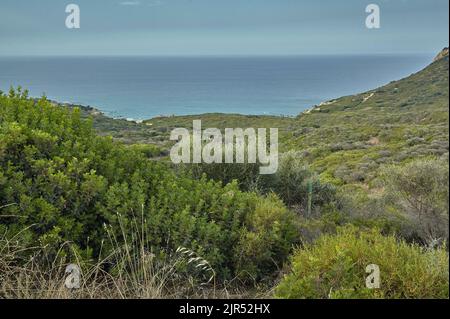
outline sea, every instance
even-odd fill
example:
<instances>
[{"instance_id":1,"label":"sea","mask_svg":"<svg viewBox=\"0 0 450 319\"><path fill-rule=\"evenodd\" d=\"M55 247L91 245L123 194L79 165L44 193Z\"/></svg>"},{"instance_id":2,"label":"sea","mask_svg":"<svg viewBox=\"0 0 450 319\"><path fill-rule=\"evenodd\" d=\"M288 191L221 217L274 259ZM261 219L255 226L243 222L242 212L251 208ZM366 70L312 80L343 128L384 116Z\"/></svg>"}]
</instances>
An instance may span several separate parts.
<instances>
[{"instance_id":1,"label":"sea","mask_svg":"<svg viewBox=\"0 0 450 319\"><path fill-rule=\"evenodd\" d=\"M363 92L402 78L420 70L431 62L432 55L347 55L301 56L191 57L0 57L0 90L5 92L11 87L21 86L29 90L30 96L38 97L44 94L50 99L61 102L95 107L110 117L139 120L162 116L199 114L206 113L237 113L241 114L294 116L315 105L339 97Z\"/></svg>"}]
</instances>

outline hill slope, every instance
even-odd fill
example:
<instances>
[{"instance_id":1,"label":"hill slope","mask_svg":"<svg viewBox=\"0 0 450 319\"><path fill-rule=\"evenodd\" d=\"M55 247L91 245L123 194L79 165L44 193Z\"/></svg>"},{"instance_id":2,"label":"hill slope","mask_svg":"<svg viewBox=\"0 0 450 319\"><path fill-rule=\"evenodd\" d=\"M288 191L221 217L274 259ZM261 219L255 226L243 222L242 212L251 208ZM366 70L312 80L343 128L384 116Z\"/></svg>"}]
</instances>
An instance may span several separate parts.
<instances>
[{"instance_id":1,"label":"hill slope","mask_svg":"<svg viewBox=\"0 0 450 319\"><path fill-rule=\"evenodd\" d=\"M444 50L433 63L424 69L406 78L392 82L380 88L359 94L340 98L315 107L295 118L268 116L252 116L221 114L210 114L154 118L142 124L119 122L125 127L112 129L107 125L111 120L104 117L94 117L94 124L104 134L110 134L123 140L153 143L167 147L170 130L177 127L191 127L193 119L202 119L204 127L217 127L222 129L226 127L278 127L280 131L281 150L285 152L290 150L297 151L299 156L314 169L320 173L323 178L336 184L368 184L375 178L380 165L392 163L400 163L420 157L448 155L449 118L448 111L449 85L448 74L449 60L448 53Z\"/></svg>"},{"instance_id":2,"label":"hill slope","mask_svg":"<svg viewBox=\"0 0 450 319\"><path fill-rule=\"evenodd\" d=\"M95 277L89 281L101 284L102 289L89 292L89 286L80 291L88 296L111 296L110 289L127 291L119 297L149 297L147 274L149 264L163 270L180 252L185 252L190 259L170 270L169 282L155 283L168 294L179 296L204 296L208 284L215 297L216 283L251 291L261 284L271 286L294 246L300 245L292 259L294 272L284 279L277 291L279 297L330 297L330 290L335 294L331 297L448 298L448 254L445 248L429 249L448 239L448 54L442 56L421 72L372 91L342 98L317 106L295 118L212 114L152 119L141 124L110 119L93 109L61 108L43 98L38 100L28 98L27 93L19 90L0 95L0 253L0 287L0 297L40 290L42 295L55 291L34 279L65 271L54 267L72 260L86 264L105 255L112 256L93 266ZM241 181L250 176L247 188L258 192L243 192L235 181L226 186L172 167L163 161L147 160L157 148L118 144L110 138L96 135L89 120L82 119L91 115L98 132L132 144L136 142L154 143L163 148L169 146L168 135L172 127L191 127L193 119L203 119L205 127L279 127L281 135L282 150L291 154L281 159L279 171L264 181L248 167L238 167L236 175ZM364 280L366 265L375 262L382 267L387 290L372 290L368 295ZM210 165L212 176L221 181L230 176L220 171L220 165ZM377 185L381 172L388 172L391 180ZM320 173L321 181L305 167L305 163ZM300 209L307 199L312 212ZM33 289L22 288L24 282L33 282ZM107 284L116 279L124 288ZM381 237L379 230L384 234L395 233L396 237ZM105 276L97 277L97 269L105 270ZM427 244L427 249L420 248L417 243ZM433 158L425 162L417 158ZM375 230L359 232L375 226Z\"/></svg>"},{"instance_id":3,"label":"hill slope","mask_svg":"<svg viewBox=\"0 0 450 319\"><path fill-rule=\"evenodd\" d=\"M392 82L385 86L365 93L345 97L326 103L298 116L296 123L297 128L286 141L285 149L305 150L304 157L318 171L337 182L370 181L374 176L374 170L382 163L397 163L424 156L441 156L448 153L449 117L448 100L449 96L448 81L448 72L449 60L448 55L419 72L401 80Z\"/></svg>"}]
</instances>

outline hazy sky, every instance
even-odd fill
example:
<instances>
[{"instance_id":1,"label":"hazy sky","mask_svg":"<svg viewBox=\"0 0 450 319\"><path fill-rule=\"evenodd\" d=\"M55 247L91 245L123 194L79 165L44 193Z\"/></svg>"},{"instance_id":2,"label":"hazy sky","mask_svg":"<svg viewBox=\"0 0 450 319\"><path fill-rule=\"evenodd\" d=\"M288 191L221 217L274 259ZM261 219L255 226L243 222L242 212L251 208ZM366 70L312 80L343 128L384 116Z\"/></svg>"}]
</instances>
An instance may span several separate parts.
<instances>
[{"instance_id":1,"label":"hazy sky","mask_svg":"<svg viewBox=\"0 0 450 319\"><path fill-rule=\"evenodd\" d=\"M66 0L0 0L0 55L199 55L310 54L435 53L448 44L449 0L281 0ZM79 4L81 12L81 29L68 30L65 25L66 16L65 7L71 3ZM367 29L365 25L366 16L365 7L371 3L379 4L381 11L381 29Z\"/></svg>"}]
</instances>

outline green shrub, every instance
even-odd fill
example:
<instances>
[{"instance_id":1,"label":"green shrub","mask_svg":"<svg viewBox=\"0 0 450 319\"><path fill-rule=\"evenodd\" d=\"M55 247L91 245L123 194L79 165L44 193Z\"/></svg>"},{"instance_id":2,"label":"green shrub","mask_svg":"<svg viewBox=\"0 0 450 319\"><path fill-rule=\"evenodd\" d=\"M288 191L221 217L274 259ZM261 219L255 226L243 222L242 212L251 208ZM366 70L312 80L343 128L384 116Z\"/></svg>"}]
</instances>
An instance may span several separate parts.
<instances>
[{"instance_id":1,"label":"green shrub","mask_svg":"<svg viewBox=\"0 0 450 319\"><path fill-rule=\"evenodd\" d=\"M166 163L147 159L158 151L150 146L127 146L114 141L109 137L97 136L89 120L82 120L79 109L67 109L53 105L44 98L36 101L12 90L8 96L0 95L0 206L7 205L0 212L0 232L19 235L31 246L41 245L56 251L65 241L70 241L88 257L95 257L114 248L102 243L106 237L104 225L109 225L119 244L135 236L133 220L142 220L147 228L149 250L157 254L162 251L171 253L181 246L196 252L210 262L220 280L235 278L258 280L276 270L284 262L297 238L295 231L295 216L288 212L281 201L273 197L268 198L240 191L236 183L231 183L224 187L220 183L202 178L195 180L181 174L175 174Z\"/></svg>"},{"instance_id":2,"label":"green shrub","mask_svg":"<svg viewBox=\"0 0 450 319\"><path fill-rule=\"evenodd\" d=\"M252 213L247 215L245 222L248 228L252 229L251 233L247 231L241 233L239 243L234 249L233 259L236 264L236 269L240 270L239 275L244 278L251 274L261 274L261 277L268 277L277 269L281 266L276 260L286 260L292 250L292 243L296 241L299 237L299 225L296 221L297 219L295 215L287 210L283 204L275 195L272 194L263 200L258 201L256 206ZM258 277L253 277L253 279L258 279Z\"/></svg>"},{"instance_id":3,"label":"green shrub","mask_svg":"<svg viewBox=\"0 0 450 319\"><path fill-rule=\"evenodd\" d=\"M132 149L137 150L139 151L149 158L153 158L158 157L163 155L164 153L160 148L154 145L146 144L133 144L129 146L131 150Z\"/></svg>"},{"instance_id":4,"label":"green shrub","mask_svg":"<svg viewBox=\"0 0 450 319\"><path fill-rule=\"evenodd\" d=\"M212 165L204 164L197 164L184 167L189 169L194 178L200 179L205 174L207 177L226 184L236 180L241 190L248 191L256 190L263 194L276 193L281 200L289 207L294 207L302 213L306 212L308 197L308 181L312 182L313 191L312 202L312 208L317 211L323 206L334 201L336 191L334 186L328 183L322 182L314 172L308 168L299 152L294 152L290 151L281 155L279 161L279 166L278 170L275 174L267 175L259 175L259 168L260 164L217 164Z\"/></svg>"},{"instance_id":5,"label":"green shrub","mask_svg":"<svg viewBox=\"0 0 450 319\"><path fill-rule=\"evenodd\" d=\"M439 159L420 159L401 166L399 165L386 167L381 174L388 198L389 203L410 221L417 235L418 239L424 243L429 243L437 240L448 241L449 235L448 230L449 212L448 208L449 188L449 166L448 161Z\"/></svg>"},{"instance_id":6,"label":"green shrub","mask_svg":"<svg viewBox=\"0 0 450 319\"><path fill-rule=\"evenodd\" d=\"M327 183L323 183L313 171L309 169L301 157L298 152L287 152L281 156L278 170L276 174L263 176L261 177L260 188L266 192L273 191L289 206L294 206L299 209L302 213L307 210L308 194L308 182L312 183L312 208L317 210L321 207L333 202L335 198L335 187Z\"/></svg>"},{"instance_id":7,"label":"green shrub","mask_svg":"<svg viewBox=\"0 0 450 319\"><path fill-rule=\"evenodd\" d=\"M427 250L416 245L409 245L391 236L385 237L375 230L364 231L348 226L338 229L337 235L325 235L318 239L316 243L301 248L292 256L292 270L281 282L276 289L276 297L281 298L408 298L449 298L449 261L448 254L445 249ZM371 264L377 264L380 269L380 289L366 289L366 267Z\"/></svg>"}]
</instances>

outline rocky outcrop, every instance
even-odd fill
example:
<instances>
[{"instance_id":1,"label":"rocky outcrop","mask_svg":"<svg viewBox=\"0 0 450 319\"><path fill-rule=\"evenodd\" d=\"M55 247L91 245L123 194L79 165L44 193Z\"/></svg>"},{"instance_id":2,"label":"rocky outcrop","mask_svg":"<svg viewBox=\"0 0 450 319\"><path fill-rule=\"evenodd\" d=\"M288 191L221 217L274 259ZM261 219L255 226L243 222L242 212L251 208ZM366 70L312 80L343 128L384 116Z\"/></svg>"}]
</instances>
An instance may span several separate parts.
<instances>
[{"instance_id":1,"label":"rocky outcrop","mask_svg":"<svg viewBox=\"0 0 450 319\"><path fill-rule=\"evenodd\" d=\"M433 62L435 62L443 58L448 56L449 54L449 49L450 48L446 47L434 58Z\"/></svg>"}]
</instances>

